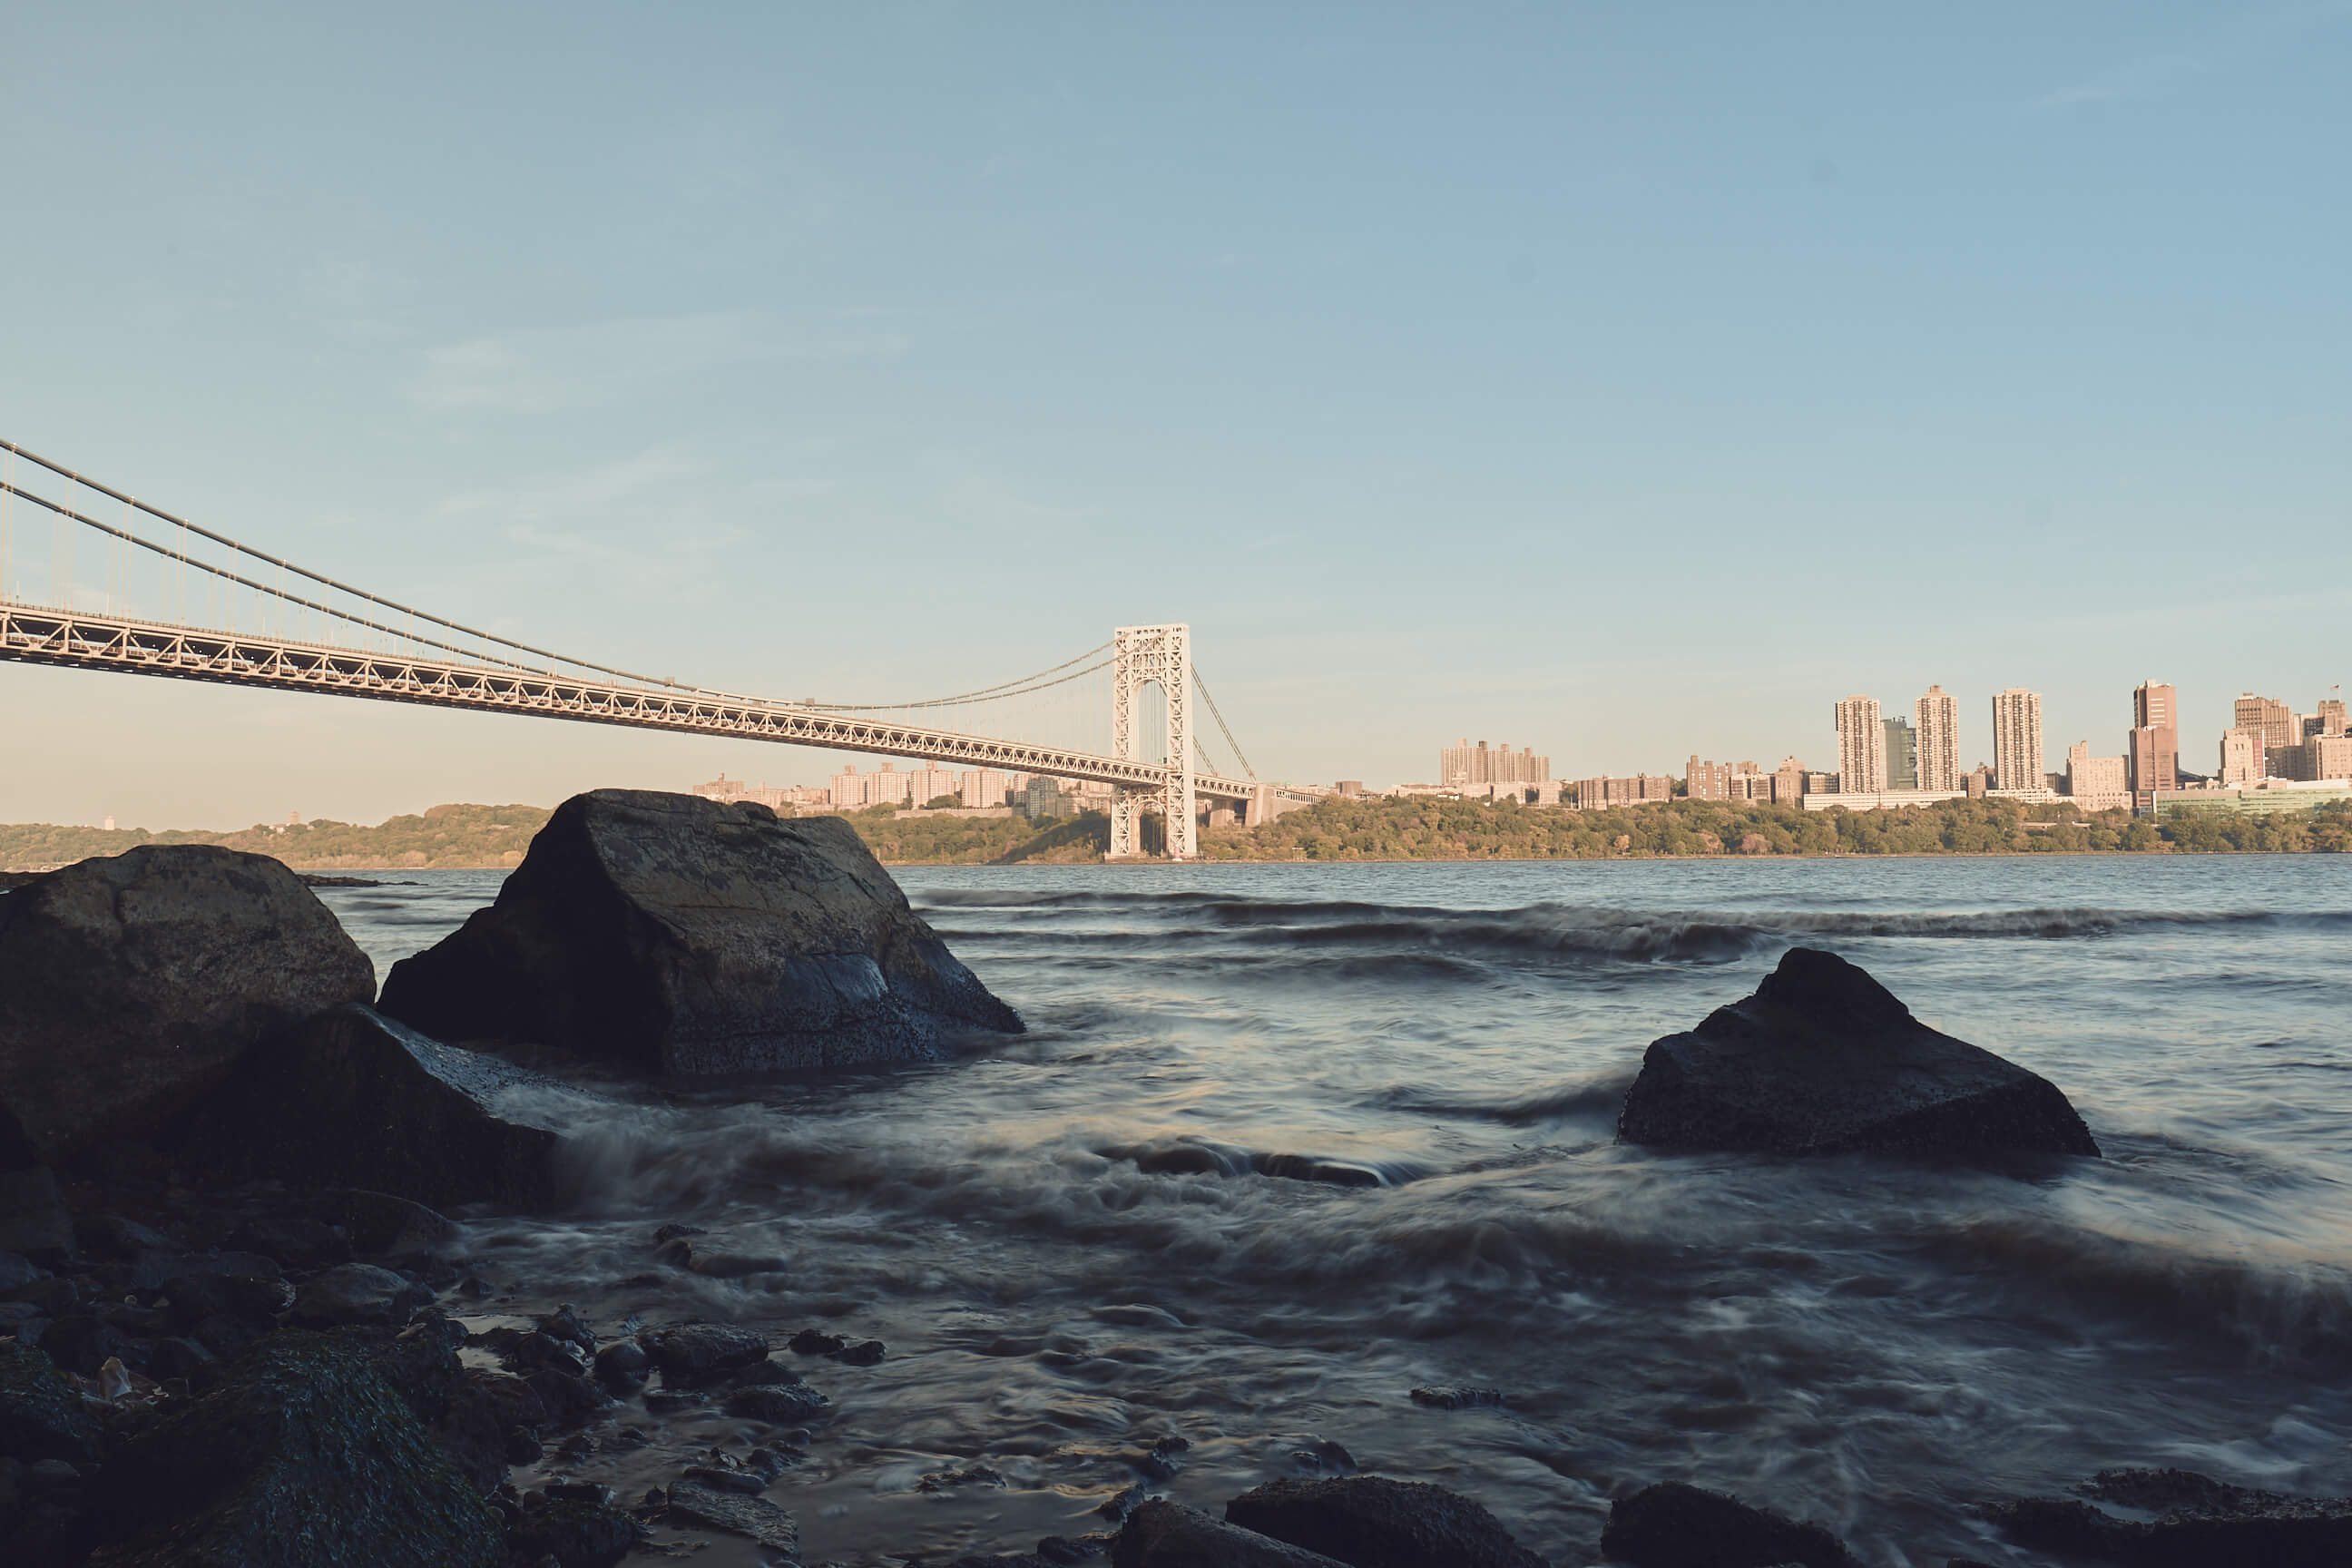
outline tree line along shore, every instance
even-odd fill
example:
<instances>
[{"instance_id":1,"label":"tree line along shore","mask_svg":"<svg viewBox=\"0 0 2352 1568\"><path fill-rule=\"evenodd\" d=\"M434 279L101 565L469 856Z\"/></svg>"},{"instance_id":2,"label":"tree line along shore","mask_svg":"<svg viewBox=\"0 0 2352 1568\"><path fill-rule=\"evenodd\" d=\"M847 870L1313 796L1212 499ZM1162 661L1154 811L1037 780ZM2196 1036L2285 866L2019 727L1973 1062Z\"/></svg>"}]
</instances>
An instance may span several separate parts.
<instances>
[{"instance_id":1,"label":"tree line along shore","mask_svg":"<svg viewBox=\"0 0 2352 1568\"><path fill-rule=\"evenodd\" d=\"M1786 806L1685 800L1590 811L1482 801L1331 797L1255 827L1220 825L1201 832L1200 858L1223 861L1366 861L1899 855L2340 853L2352 849L2352 806L2339 803L2297 816L2174 816L2157 823L2117 810L2085 814L2063 803L2027 805L1999 800L1956 800L1895 810L1810 813ZM234 831L109 829L43 824L0 826L0 869L40 869L116 854L140 844L200 843L268 855L299 870L507 868L517 865L551 811L535 805L445 805L369 826L322 820ZM887 805L843 814L880 860L898 865L1064 864L1099 862L1108 847L1108 821L1097 813L1058 821L906 813Z\"/></svg>"}]
</instances>

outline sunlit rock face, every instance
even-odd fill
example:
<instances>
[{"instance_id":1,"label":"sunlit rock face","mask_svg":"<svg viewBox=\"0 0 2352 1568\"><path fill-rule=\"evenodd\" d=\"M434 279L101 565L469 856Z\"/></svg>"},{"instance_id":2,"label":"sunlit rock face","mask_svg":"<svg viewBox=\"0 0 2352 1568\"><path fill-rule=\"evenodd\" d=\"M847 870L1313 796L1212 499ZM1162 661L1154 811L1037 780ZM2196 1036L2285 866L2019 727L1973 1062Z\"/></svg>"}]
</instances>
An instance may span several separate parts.
<instances>
[{"instance_id":1,"label":"sunlit rock face","mask_svg":"<svg viewBox=\"0 0 2352 1568\"><path fill-rule=\"evenodd\" d=\"M1781 1154L1870 1153L1925 1155L2037 1153L2097 1156L2098 1146L2064 1095L2049 1081L1990 1052L1919 1024L1904 1004L1859 967L1823 951L1792 947L1753 994L1711 1014L1696 1029L1659 1039L1649 1047L1619 1117L1620 1141L1656 1147L1752 1151Z\"/></svg>"},{"instance_id":2,"label":"sunlit rock face","mask_svg":"<svg viewBox=\"0 0 2352 1568\"><path fill-rule=\"evenodd\" d=\"M782 820L763 805L652 792L599 789L560 805L492 906L434 948L393 966L380 1009L441 1040L534 1043L646 1074L707 1076L817 1070L945 1058L959 1031L1019 1032L1022 1021L951 954L846 823L834 817Z\"/></svg>"}]
</instances>

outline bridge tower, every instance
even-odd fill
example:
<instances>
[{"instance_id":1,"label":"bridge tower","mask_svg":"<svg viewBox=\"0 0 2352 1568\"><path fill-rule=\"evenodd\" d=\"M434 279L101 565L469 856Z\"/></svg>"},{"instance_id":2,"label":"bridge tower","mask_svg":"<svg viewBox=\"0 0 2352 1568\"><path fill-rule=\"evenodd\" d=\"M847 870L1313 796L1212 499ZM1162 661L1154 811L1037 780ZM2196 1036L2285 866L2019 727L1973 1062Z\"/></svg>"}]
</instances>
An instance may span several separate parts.
<instances>
[{"instance_id":1,"label":"bridge tower","mask_svg":"<svg viewBox=\"0 0 2352 1568\"><path fill-rule=\"evenodd\" d=\"M1166 832L1166 852L1171 859L1188 860L1195 856L1195 765L1189 728L1192 674L1188 624L1120 627L1115 631L1112 689L1114 756L1137 762L1136 701L1143 688L1157 681L1165 692L1169 773L1158 802ZM1141 850L1140 818L1154 791L1121 789L1113 801L1108 854L1112 858L1133 857Z\"/></svg>"}]
</instances>

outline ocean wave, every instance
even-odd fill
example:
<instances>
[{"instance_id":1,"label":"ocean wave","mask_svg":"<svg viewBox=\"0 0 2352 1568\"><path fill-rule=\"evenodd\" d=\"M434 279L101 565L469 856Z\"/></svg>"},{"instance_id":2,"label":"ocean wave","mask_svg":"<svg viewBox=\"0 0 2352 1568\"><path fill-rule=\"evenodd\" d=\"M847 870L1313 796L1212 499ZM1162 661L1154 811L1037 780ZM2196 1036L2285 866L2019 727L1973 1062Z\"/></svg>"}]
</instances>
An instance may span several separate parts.
<instances>
[{"instance_id":1,"label":"ocean wave","mask_svg":"<svg viewBox=\"0 0 2352 1568\"><path fill-rule=\"evenodd\" d=\"M2095 939L2173 928L2236 928L2315 931L2352 930L2352 911L2161 910L2053 907L1988 910L1789 910L1720 912L1542 902L1516 908L1468 910L1348 900L1264 900L1193 892L1158 894L1006 892L935 900L958 910L1038 902L1166 910L1168 919L1122 929L956 929L948 934L968 941L999 940L1056 946L1117 946L1142 941L1161 944L1450 950L1642 963L1727 963L1782 943L1810 940L1869 939L2060 941Z\"/></svg>"}]
</instances>

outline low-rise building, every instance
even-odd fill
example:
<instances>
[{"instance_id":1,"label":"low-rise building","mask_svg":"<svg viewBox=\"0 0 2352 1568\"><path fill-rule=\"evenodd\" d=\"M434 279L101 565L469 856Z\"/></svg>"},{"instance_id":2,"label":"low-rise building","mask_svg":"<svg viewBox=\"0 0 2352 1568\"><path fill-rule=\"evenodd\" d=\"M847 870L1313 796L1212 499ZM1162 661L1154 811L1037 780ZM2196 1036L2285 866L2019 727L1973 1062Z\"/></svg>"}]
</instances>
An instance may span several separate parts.
<instances>
[{"instance_id":1,"label":"low-rise building","mask_svg":"<svg viewBox=\"0 0 2352 1568\"><path fill-rule=\"evenodd\" d=\"M2069 750L2064 793L2085 811L2097 811L2131 806L2132 798L2127 781L2126 759L2122 756L2093 757L2087 742L2075 744Z\"/></svg>"},{"instance_id":2,"label":"low-rise building","mask_svg":"<svg viewBox=\"0 0 2352 1568\"><path fill-rule=\"evenodd\" d=\"M1583 809L1597 809L1619 805L1661 802L1674 799L1674 781L1670 776L1642 774L1622 777L1604 775L1578 781L1573 787L1576 805Z\"/></svg>"}]
</instances>

